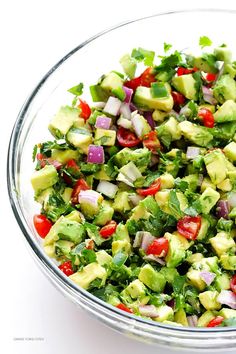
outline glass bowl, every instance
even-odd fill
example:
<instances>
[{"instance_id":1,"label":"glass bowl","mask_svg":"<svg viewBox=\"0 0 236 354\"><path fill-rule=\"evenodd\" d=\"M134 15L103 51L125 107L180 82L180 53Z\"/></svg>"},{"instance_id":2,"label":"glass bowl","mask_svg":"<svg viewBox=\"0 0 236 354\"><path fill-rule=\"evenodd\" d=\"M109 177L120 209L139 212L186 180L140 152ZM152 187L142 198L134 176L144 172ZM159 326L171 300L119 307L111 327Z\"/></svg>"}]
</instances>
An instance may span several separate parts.
<instances>
[{"instance_id":1,"label":"glass bowl","mask_svg":"<svg viewBox=\"0 0 236 354\"><path fill-rule=\"evenodd\" d=\"M71 95L66 90L79 82L84 82L86 87L84 97L88 96L88 87L95 82L102 74L115 69L120 70L119 59L124 53L129 52L136 47L141 47L154 50L158 53L163 54L163 42L170 43L177 49L191 48L198 45L199 37L205 35L210 37L214 43L219 45L226 42L231 48L235 48L235 28L236 12L225 10L194 10L163 13L122 24L97 35L75 48L57 63L42 79L26 101L21 110L14 126L9 146L8 163L8 188L12 208L18 223L35 260L56 287L74 302L109 326L127 335L149 342L174 348L202 350L207 349L233 349L236 345L236 328L229 328L225 327L212 329L176 327L142 319L121 311L100 300L70 281L57 267L55 263L44 254L39 238L35 232L32 221L33 215L39 211L39 205L35 203L30 178L33 170L32 151L34 144L51 139L47 129L49 120L62 104L71 103Z\"/></svg>"}]
</instances>

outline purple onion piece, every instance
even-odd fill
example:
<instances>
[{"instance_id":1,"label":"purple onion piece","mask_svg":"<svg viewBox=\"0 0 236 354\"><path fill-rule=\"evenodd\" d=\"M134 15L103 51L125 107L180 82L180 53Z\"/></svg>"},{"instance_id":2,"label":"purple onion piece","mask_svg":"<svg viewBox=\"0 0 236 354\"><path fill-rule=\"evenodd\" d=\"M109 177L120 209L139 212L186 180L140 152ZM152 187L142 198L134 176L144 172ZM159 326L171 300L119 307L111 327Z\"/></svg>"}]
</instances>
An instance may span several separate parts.
<instances>
[{"instance_id":1,"label":"purple onion piece","mask_svg":"<svg viewBox=\"0 0 236 354\"><path fill-rule=\"evenodd\" d=\"M216 274L215 276L215 273L213 273L206 271L201 271L200 273L200 277L208 286L212 283L215 278Z\"/></svg>"},{"instance_id":2,"label":"purple onion piece","mask_svg":"<svg viewBox=\"0 0 236 354\"><path fill-rule=\"evenodd\" d=\"M219 295L217 299L218 302L224 305L226 305L235 310L236 310L236 294L229 290L222 290Z\"/></svg>"},{"instance_id":3,"label":"purple onion piece","mask_svg":"<svg viewBox=\"0 0 236 354\"><path fill-rule=\"evenodd\" d=\"M84 190L80 191L79 196L78 194L78 199L79 203L86 203L91 204L91 205L96 207L98 204L98 202L101 197L101 196L98 192L91 190L82 191Z\"/></svg>"},{"instance_id":4,"label":"purple onion piece","mask_svg":"<svg viewBox=\"0 0 236 354\"><path fill-rule=\"evenodd\" d=\"M233 208L236 207L236 192L230 192L228 199L229 206Z\"/></svg>"},{"instance_id":5,"label":"purple onion piece","mask_svg":"<svg viewBox=\"0 0 236 354\"><path fill-rule=\"evenodd\" d=\"M172 299L168 301L167 302L166 304L170 307L174 309L175 307L175 299Z\"/></svg>"},{"instance_id":6,"label":"purple onion piece","mask_svg":"<svg viewBox=\"0 0 236 354\"><path fill-rule=\"evenodd\" d=\"M223 217L222 218L228 219L229 209L229 202L226 200L219 200L217 204L216 213L217 217L219 218Z\"/></svg>"},{"instance_id":7,"label":"purple onion piece","mask_svg":"<svg viewBox=\"0 0 236 354\"><path fill-rule=\"evenodd\" d=\"M131 119L131 111L129 105L126 103L122 103L121 107L120 108L120 115L121 113L123 117L129 120Z\"/></svg>"},{"instance_id":8,"label":"purple onion piece","mask_svg":"<svg viewBox=\"0 0 236 354\"><path fill-rule=\"evenodd\" d=\"M145 198L137 194L130 194L128 198L129 198L129 199L135 207L136 206L137 206L140 201L144 199Z\"/></svg>"},{"instance_id":9,"label":"purple onion piece","mask_svg":"<svg viewBox=\"0 0 236 354\"><path fill-rule=\"evenodd\" d=\"M142 316L149 317L153 318L158 317L158 312L155 306L153 305L140 305L139 307L139 311Z\"/></svg>"},{"instance_id":10,"label":"purple onion piece","mask_svg":"<svg viewBox=\"0 0 236 354\"><path fill-rule=\"evenodd\" d=\"M203 97L204 101L213 105L217 104L217 100L213 97L213 90L205 86L202 86Z\"/></svg>"},{"instance_id":11,"label":"purple onion piece","mask_svg":"<svg viewBox=\"0 0 236 354\"><path fill-rule=\"evenodd\" d=\"M126 95L124 102L130 104L132 98L133 92L133 90L132 89L125 86L123 86L123 89Z\"/></svg>"},{"instance_id":12,"label":"purple onion piece","mask_svg":"<svg viewBox=\"0 0 236 354\"><path fill-rule=\"evenodd\" d=\"M117 116L119 113L122 102L117 98L112 96L111 95L108 99L104 108L103 111L114 116Z\"/></svg>"},{"instance_id":13,"label":"purple onion piece","mask_svg":"<svg viewBox=\"0 0 236 354\"><path fill-rule=\"evenodd\" d=\"M98 116L96 119L95 127L98 128L106 129L106 130L110 128L112 122L111 118L102 116Z\"/></svg>"},{"instance_id":14,"label":"purple onion piece","mask_svg":"<svg viewBox=\"0 0 236 354\"><path fill-rule=\"evenodd\" d=\"M187 320L190 327L195 327L197 326L198 318L196 315L191 315L193 316L187 316Z\"/></svg>"},{"instance_id":15,"label":"purple onion piece","mask_svg":"<svg viewBox=\"0 0 236 354\"><path fill-rule=\"evenodd\" d=\"M143 114L143 115L152 129L156 128L154 127L156 126L152 116L152 112L148 111L145 111Z\"/></svg>"},{"instance_id":16,"label":"purple onion piece","mask_svg":"<svg viewBox=\"0 0 236 354\"><path fill-rule=\"evenodd\" d=\"M157 263L159 263L159 264L164 266L165 265L165 261L163 259L152 254L150 254L148 255L143 257L143 259L149 261L153 261Z\"/></svg>"},{"instance_id":17,"label":"purple onion piece","mask_svg":"<svg viewBox=\"0 0 236 354\"><path fill-rule=\"evenodd\" d=\"M130 108L131 112L138 111L140 110L131 102L130 104Z\"/></svg>"},{"instance_id":18,"label":"purple onion piece","mask_svg":"<svg viewBox=\"0 0 236 354\"><path fill-rule=\"evenodd\" d=\"M200 148L199 147L195 147L189 146L187 149L186 154L186 158L189 159L194 159L199 156L200 152Z\"/></svg>"},{"instance_id":19,"label":"purple onion piece","mask_svg":"<svg viewBox=\"0 0 236 354\"><path fill-rule=\"evenodd\" d=\"M87 161L89 163L103 164L105 160L104 154L104 150L102 146L93 145L89 145Z\"/></svg>"},{"instance_id":20,"label":"purple onion piece","mask_svg":"<svg viewBox=\"0 0 236 354\"><path fill-rule=\"evenodd\" d=\"M150 244L154 241L155 237L151 235L151 233L143 231L142 230L143 234L141 245L141 249L142 249L146 252L147 249Z\"/></svg>"}]
</instances>

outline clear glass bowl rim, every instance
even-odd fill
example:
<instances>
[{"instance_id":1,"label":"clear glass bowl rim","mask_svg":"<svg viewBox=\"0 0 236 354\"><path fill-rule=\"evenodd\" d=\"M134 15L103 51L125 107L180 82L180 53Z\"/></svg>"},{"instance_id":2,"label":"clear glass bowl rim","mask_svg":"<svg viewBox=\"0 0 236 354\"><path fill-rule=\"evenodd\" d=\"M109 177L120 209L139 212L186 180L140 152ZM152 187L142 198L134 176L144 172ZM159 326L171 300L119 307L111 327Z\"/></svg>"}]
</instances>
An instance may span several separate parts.
<instances>
[{"instance_id":1,"label":"clear glass bowl rim","mask_svg":"<svg viewBox=\"0 0 236 354\"><path fill-rule=\"evenodd\" d=\"M26 100L19 113L17 119L13 128L9 144L7 162L7 181L9 198L13 212L20 228L28 244L42 266L49 272L53 279L61 283L62 288L66 289L75 296L81 296L86 302L86 299L99 306L101 311L109 311L110 316L114 315L116 318L133 320L137 325L145 325L147 330L156 328L156 329L172 332L186 333L186 335L195 333L199 335L208 336L212 333L219 334L230 334L235 335L236 329L231 327L212 328L210 329L203 328L177 327L163 324L131 315L125 312L122 312L114 307L96 297L85 290L80 288L66 277L63 274L48 258L39 245L35 242L25 221L18 198L17 189L17 173L15 164L17 145L25 115L38 92L53 73L58 68L70 57L75 53L88 44L107 33L115 30L121 27L137 22L150 19L156 17L169 15L193 13L213 13L236 14L236 10L208 8L205 9L197 8L192 10L186 9L163 12L124 22L107 29L95 35L82 43L69 52L50 69L41 80Z\"/></svg>"}]
</instances>

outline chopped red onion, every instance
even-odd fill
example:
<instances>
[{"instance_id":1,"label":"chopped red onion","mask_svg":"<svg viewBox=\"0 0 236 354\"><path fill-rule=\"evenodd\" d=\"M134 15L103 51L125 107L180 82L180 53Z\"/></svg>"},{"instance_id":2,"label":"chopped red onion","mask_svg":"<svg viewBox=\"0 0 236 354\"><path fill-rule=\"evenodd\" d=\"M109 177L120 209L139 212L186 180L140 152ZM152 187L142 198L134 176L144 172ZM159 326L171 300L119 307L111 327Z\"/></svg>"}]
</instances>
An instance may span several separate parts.
<instances>
[{"instance_id":1,"label":"chopped red onion","mask_svg":"<svg viewBox=\"0 0 236 354\"><path fill-rule=\"evenodd\" d=\"M129 105L126 103L122 103L120 108L120 112L124 118L128 119L129 121L131 118L131 111Z\"/></svg>"},{"instance_id":2,"label":"chopped red onion","mask_svg":"<svg viewBox=\"0 0 236 354\"><path fill-rule=\"evenodd\" d=\"M96 119L95 127L97 128L108 129L110 128L112 121L112 119L108 117L100 116L99 115Z\"/></svg>"},{"instance_id":3,"label":"chopped red onion","mask_svg":"<svg viewBox=\"0 0 236 354\"><path fill-rule=\"evenodd\" d=\"M148 247L155 239L155 237L151 235L151 233L149 232L141 231L139 231L143 233L142 237L141 248L142 249L146 252L146 251Z\"/></svg>"},{"instance_id":4,"label":"chopped red onion","mask_svg":"<svg viewBox=\"0 0 236 354\"><path fill-rule=\"evenodd\" d=\"M147 111L143 113L143 115L152 129L156 128L155 127L155 123L152 116L152 112L148 111Z\"/></svg>"},{"instance_id":5,"label":"chopped red onion","mask_svg":"<svg viewBox=\"0 0 236 354\"><path fill-rule=\"evenodd\" d=\"M200 148L198 147L194 147L190 146L187 148L186 157L188 159L194 159L199 156L200 152Z\"/></svg>"},{"instance_id":6,"label":"chopped red onion","mask_svg":"<svg viewBox=\"0 0 236 354\"><path fill-rule=\"evenodd\" d=\"M130 194L128 198L129 198L129 199L132 203L134 206L138 205L139 202L143 199L145 198L137 194Z\"/></svg>"},{"instance_id":7,"label":"chopped red onion","mask_svg":"<svg viewBox=\"0 0 236 354\"><path fill-rule=\"evenodd\" d=\"M101 180L98 185L97 187L97 191L103 194L109 198L114 198L118 190L118 186L110 182L103 180Z\"/></svg>"},{"instance_id":8,"label":"chopped red onion","mask_svg":"<svg viewBox=\"0 0 236 354\"><path fill-rule=\"evenodd\" d=\"M169 116L171 116L175 118L178 118L180 114L179 113L172 109L169 113Z\"/></svg>"},{"instance_id":9,"label":"chopped red onion","mask_svg":"<svg viewBox=\"0 0 236 354\"><path fill-rule=\"evenodd\" d=\"M236 192L230 192L228 199L229 206L233 208L236 207Z\"/></svg>"},{"instance_id":10,"label":"chopped red onion","mask_svg":"<svg viewBox=\"0 0 236 354\"><path fill-rule=\"evenodd\" d=\"M166 304L170 307L174 309L175 307L175 301L176 300L172 299L168 301L167 302Z\"/></svg>"},{"instance_id":11,"label":"chopped red onion","mask_svg":"<svg viewBox=\"0 0 236 354\"><path fill-rule=\"evenodd\" d=\"M155 165L159 162L159 160L158 156L154 154L154 153L159 154L157 152L153 152L153 153L151 156L151 161L150 165L151 167Z\"/></svg>"},{"instance_id":12,"label":"chopped red onion","mask_svg":"<svg viewBox=\"0 0 236 354\"><path fill-rule=\"evenodd\" d=\"M159 316L158 313L157 308L153 305L140 305L139 307L139 311L142 316L154 318Z\"/></svg>"},{"instance_id":13,"label":"chopped red onion","mask_svg":"<svg viewBox=\"0 0 236 354\"><path fill-rule=\"evenodd\" d=\"M47 158L46 157L45 162L47 162L51 165L52 165L58 170L62 167L62 163L61 163L58 161L51 158Z\"/></svg>"},{"instance_id":14,"label":"chopped red onion","mask_svg":"<svg viewBox=\"0 0 236 354\"><path fill-rule=\"evenodd\" d=\"M106 103L104 102L94 102L93 105L93 107L97 108L100 109L98 108L103 109L105 107Z\"/></svg>"},{"instance_id":15,"label":"chopped red onion","mask_svg":"<svg viewBox=\"0 0 236 354\"><path fill-rule=\"evenodd\" d=\"M121 116L117 121L117 125L122 126L124 128L129 130L132 129L132 125L131 121L125 118L124 118Z\"/></svg>"},{"instance_id":16,"label":"chopped red onion","mask_svg":"<svg viewBox=\"0 0 236 354\"><path fill-rule=\"evenodd\" d=\"M126 95L124 102L130 104L133 93L133 90L132 89L125 86L123 86L123 89Z\"/></svg>"},{"instance_id":17,"label":"chopped red onion","mask_svg":"<svg viewBox=\"0 0 236 354\"><path fill-rule=\"evenodd\" d=\"M191 315L193 316L187 316L188 325L191 327L196 327L198 322L198 317L195 315Z\"/></svg>"},{"instance_id":18,"label":"chopped red onion","mask_svg":"<svg viewBox=\"0 0 236 354\"><path fill-rule=\"evenodd\" d=\"M216 214L218 218L223 218L228 219L229 209L229 202L226 200L219 200L217 204L216 210Z\"/></svg>"},{"instance_id":19,"label":"chopped red onion","mask_svg":"<svg viewBox=\"0 0 236 354\"><path fill-rule=\"evenodd\" d=\"M89 145L87 161L88 163L103 164L105 160L104 154L104 150L102 146L93 145Z\"/></svg>"},{"instance_id":20,"label":"chopped red onion","mask_svg":"<svg viewBox=\"0 0 236 354\"><path fill-rule=\"evenodd\" d=\"M188 106L188 104L186 104L186 105L182 107L179 113L181 116L182 114L185 115L186 117L190 116L191 112L191 110Z\"/></svg>"},{"instance_id":21,"label":"chopped red onion","mask_svg":"<svg viewBox=\"0 0 236 354\"><path fill-rule=\"evenodd\" d=\"M91 205L96 207L98 204L99 199L101 199L101 195L97 192L93 190L87 190L85 191L81 190L78 196L78 199L79 203L86 203L91 204Z\"/></svg>"},{"instance_id":22,"label":"chopped red onion","mask_svg":"<svg viewBox=\"0 0 236 354\"><path fill-rule=\"evenodd\" d=\"M209 103L213 105L215 105L217 102L215 98L213 96L213 90L205 86L202 86L203 97L204 101Z\"/></svg>"},{"instance_id":23,"label":"chopped red onion","mask_svg":"<svg viewBox=\"0 0 236 354\"><path fill-rule=\"evenodd\" d=\"M122 102L117 98L112 96L111 95L108 99L104 108L103 111L114 116L117 116L119 113Z\"/></svg>"},{"instance_id":24,"label":"chopped red onion","mask_svg":"<svg viewBox=\"0 0 236 354\"><path fill-rule=\"evenodd\" d=\"M222 290L219 295L217 299L218 302L224 305L226 305L235 310L236 310L236 294L229 290Z\"/></svg>"},{"instance_id":25,"label":"chopped red onion","mask_svg":"<svg viewBox=\"0 0 236 354\"><path fill-rule=\"evenodd\" d=\"M144 260L157 262L158 263L162 265L165 265L165 261L159 257L156 256L152 254L150 254L148 255L143 257Z\"/></svg>"},{"instance_id":26,"label":"chopped red onion","mask_svg":"<svg viewBox=\"0 0 236 354\"><path fill-rule=\"evenodd\" d=\"M138 109L131 101L130 106L130 108L131 112L138 111Z\"/></svg>"},{"instance_id":27,"label":"chopped red onion","mask_svg":"<svg viewBox=\"0 0 236 354\"><path fill-rule=\"evenodd\" d=\"M201 279L209 286L213 281L216 275L214 274L216 273L212 273L207 271L201 271L200 274L199 273Z\"/></svg>"}]
</instances>

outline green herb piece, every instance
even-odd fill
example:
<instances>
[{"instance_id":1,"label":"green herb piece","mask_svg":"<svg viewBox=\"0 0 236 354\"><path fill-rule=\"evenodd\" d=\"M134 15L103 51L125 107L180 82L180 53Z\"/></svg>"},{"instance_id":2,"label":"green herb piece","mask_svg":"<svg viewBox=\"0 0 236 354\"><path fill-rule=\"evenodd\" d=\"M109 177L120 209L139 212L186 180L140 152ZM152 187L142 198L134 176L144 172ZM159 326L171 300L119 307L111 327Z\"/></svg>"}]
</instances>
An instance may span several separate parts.
<instances>
[{"instance_id":1,"label":"green herb piece","mask_svg":"<svg viewBox=\"0 0 236 354\"><path fill-rule=\"evenodd\" d=\"M168 96L168 92L166 88L164 83L162 82L156 82L151 84L151 94L153 98L161 98L166 97Z\"/></svg>"},{"instance_id":2,"label":"green herb piece","mask_svg":"<svg viewBox=\"0 0 236 354\"><path fill-rule=\"evenodd\" d=\"M176 219L180 219L183 215L183 213L180 208L180 203L177 197L176 191L175 190L171 190L169 194L169 198L168 205L172 214L173 214Z\"/></svg>"},{"instance_id":3,"label":"green herb piece","mask_svg":"<svg viewBox=\"0 0 236 354\"><path fill-rule=\"evenodd\" d=\"M199 44L203 50L204 47L210 46L212 45L212 41L206 36L201 36L203 37L200 37L199 42Z\"/></svg>"},{"instance_id":4,"label":"green herb piece","mask_svg":"<svg viewBox=\"0 0 236 354\"><path fill-rule=\"evenodd\" d=\"M83 87L84 87L83 83L79 83L78 85L74 86L69 89L68 88L68 92L72 93L73 95L78 96L82 95L83 91Z\"/></svg>"},{"instance_id":5,"label":"green herb piece","mask_svg":"<svg viewBox=\"0 0 236 354\"><path fill-rule=\"evenodd\" d=\"M32 154L32 158L33 162L35 161L37 153L38 147L37 143L36 145L35 143Z\"/></svg>"},{"instance_id":6,"label":"green herb piece","mask_svg":"<svg viewBox=\"0 0 236 354\"><path fill-rule=\"evenodd\" d=\"M155 52L154 51L150 51L139 47L138 49L133 49L132 54L131 52L131 57L135 58L138 61L143 61L146 66L151 66L153 65L153 61L155 56Z\"/></svg>"},{"instance_id":7,"label":"green herb piece","mask_svg":"<svg viewBox=\"0 0 236 354\"><path fill-rule=\"evenodd\" d=\"M164 42L164 51L165 53L169 51L172 47L172 45Z\"/></svg>"}]
</instances>

